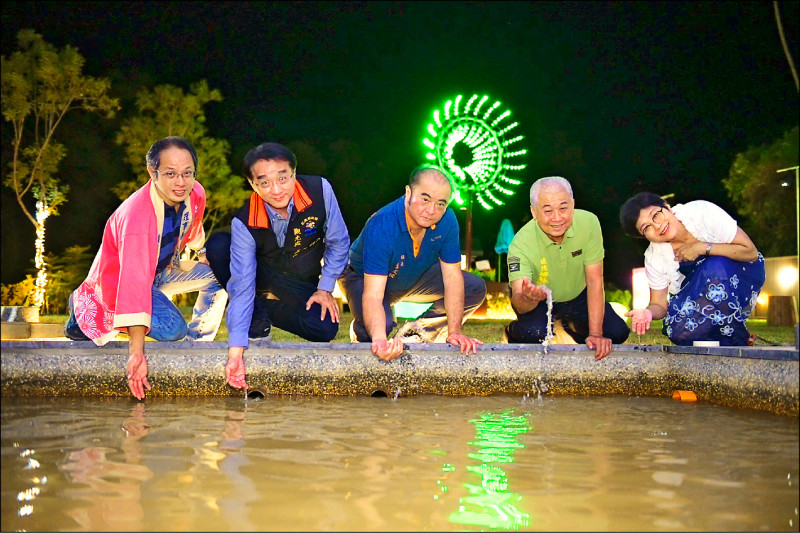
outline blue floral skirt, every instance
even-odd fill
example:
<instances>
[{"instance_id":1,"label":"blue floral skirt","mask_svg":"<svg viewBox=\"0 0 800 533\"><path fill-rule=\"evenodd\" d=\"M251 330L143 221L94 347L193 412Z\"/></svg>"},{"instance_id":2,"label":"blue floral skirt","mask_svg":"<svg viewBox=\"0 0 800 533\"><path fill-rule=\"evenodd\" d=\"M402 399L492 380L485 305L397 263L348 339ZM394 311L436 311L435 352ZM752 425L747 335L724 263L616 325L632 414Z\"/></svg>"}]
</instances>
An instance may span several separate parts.
<instances>
[{"instance_id":1,"label":"blue floral skirt","mask_svg":"<svg viewBox=\"0 0 800 533\"><path fill-rule=\"evenodd\" d=\"M765 279L765 265L763 256L759 253L757 260L751 263L737 261L720 256L702 257L696 261L680 263L680 272L686 276L679 293L670 297L667 316L663 320L663 332L675 345L691 345L696 340L719 341L721 346L746 346L750 336L745 324L753 309Z\"/></svg>"}]
</instances>

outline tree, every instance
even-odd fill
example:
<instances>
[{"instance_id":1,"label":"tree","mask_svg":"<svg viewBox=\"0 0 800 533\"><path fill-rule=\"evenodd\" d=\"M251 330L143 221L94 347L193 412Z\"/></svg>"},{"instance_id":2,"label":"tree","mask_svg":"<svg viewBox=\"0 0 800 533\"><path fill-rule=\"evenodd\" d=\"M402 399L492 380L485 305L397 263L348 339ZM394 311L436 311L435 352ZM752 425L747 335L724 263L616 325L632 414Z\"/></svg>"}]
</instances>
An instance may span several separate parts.
<instances>
[{"instance_id":1,"label":"tree","mask_svg":"<svg viewBox=\"0 0 800 533\"><path fill-rule=\"evenodd\" d=\"M795 186L794 180L783 175L777 174L777 170L798 164L798 127L794 127L773 143L749 148L745 151L737 154L730 169L728 178L722 180L730 198L737 207L737 212L746 218L742 226L762 253L766 256L777 256L794 255L796 243L796 218L792 216L797 208L791 188Z\"/></svg>"},{"instance_id":2,"label":"tree","mask_svg":"<svg viewBox=\"0 0 800 533\"><path fill-rule=\"evenodd\" d=\"M138 92L136 103L138 115L124 120L121 129L115 141L125 149L126 159L138 177L133 180L121 182L113 190L123 200L148 181L149 176L144 170L146 152L155 141L168 136L177 135L189 140L195 148L198 158L198 179L207 191L207 199L204 223L207 235L227 216L242 205L248 194L241 181L233 177L228 161L231 145L225 140L208 137L204 107L208 103L222 101L222 96L219 90L209 90L206 80L191 84L188 94L179 87L168 85L159 85L152 89L144 88Z\"/></svg>"},{"instance_id":3,"label":"tree","mask_svg":"<svg viewBox=\"0 0 800 533\"><path fill-rule=\"evenodd\" d=\"M59 205L65 202L68 185L63 184L55 176L59 163L66 153L66 147L55 140L54 134L68 112L75 109L101 113L110 118L118 108L118 101L106 95L111 83L106 79L81 75L85 60L76 49L68 45L59 50L44 41L41 35L27 29L19 31L17 39L20 50L2 58L1 72L2 110L3 118L13 126L12 153L9 172L4 183L15 191L17 203L36 229L35 254L34 260L37 274L32 304L41 309L47 282L47 265L44 254L45 224L49 216L56 215ZM27 206L25 200L30 191L36 201L34 214Z\"/></svg>"}]
</instances>

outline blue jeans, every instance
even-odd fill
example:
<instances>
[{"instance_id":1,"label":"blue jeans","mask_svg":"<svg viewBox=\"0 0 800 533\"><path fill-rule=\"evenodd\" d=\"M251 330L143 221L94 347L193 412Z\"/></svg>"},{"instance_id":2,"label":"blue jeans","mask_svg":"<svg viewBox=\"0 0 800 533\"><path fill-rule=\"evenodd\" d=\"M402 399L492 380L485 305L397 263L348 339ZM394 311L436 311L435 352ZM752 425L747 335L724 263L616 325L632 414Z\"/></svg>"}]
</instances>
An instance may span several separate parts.
<instances>
[{"instance_id":1,"label":"blue jeans","mask_svg":"<svg viewBox=\"0 0 800 533\"><path fill-rule=\"evenodd\" d=\"M209 266L201 263L196 263L190 271L184 271L168 267L156 276L151 292L152 298L152 309L150 331L146 335L158 341L177 341L187 337L192 340L204 342L213 341L223 317L227 299L227 293L216 280ZM171 301L172 296L181 293L199 291L191 320L188 325L179 310ZM72 295L70 295L69 304L70 315L65 326L66 337L77 340L89 340L80 330L75 318L72 303Z\"/></svg>"}]
</instances>

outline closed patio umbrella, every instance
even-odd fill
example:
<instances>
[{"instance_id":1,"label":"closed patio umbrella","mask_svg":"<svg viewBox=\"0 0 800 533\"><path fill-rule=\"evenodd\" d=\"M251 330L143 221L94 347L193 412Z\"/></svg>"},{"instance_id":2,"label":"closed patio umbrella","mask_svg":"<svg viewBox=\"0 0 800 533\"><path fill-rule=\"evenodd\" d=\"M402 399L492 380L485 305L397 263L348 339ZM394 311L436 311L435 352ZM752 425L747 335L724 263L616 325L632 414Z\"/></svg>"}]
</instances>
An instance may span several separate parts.
<instances>
[{"instance_id":1,"label":"closed patio umbrella","mask_svg":"<svg viewBox=\"0 0 800 533\"><path fill-rule=\"evenodd\" d=\"M507 254L509 246L515 234L513 226L509 219L504 219L501 223L494 249L498 256L497 281L501 282L501 275L502 259L501 254Z\"/></svg>"}]
</instances>

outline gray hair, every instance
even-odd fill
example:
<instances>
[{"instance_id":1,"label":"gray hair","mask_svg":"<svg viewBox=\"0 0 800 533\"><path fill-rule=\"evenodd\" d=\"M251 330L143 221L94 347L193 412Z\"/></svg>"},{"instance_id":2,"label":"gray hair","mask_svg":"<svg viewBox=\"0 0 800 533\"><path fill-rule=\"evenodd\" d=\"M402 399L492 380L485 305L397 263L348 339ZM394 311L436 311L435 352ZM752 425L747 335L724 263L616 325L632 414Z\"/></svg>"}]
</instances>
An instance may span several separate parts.
<instances>
[{"instance_id":1,"label":"gray hair","mask_svg":"<svg viewBox=\"0 0 800 533\"><path fill-rule=\"evenodd\" d=\"M530 193L530 203L532 207L537 205L540 192L544 189L559 188L567 192L571 200L574 199L572 188L569 182L565 178L557 176L552 176L539 179L531 186Z\"/></svg>"}]
</instances>

